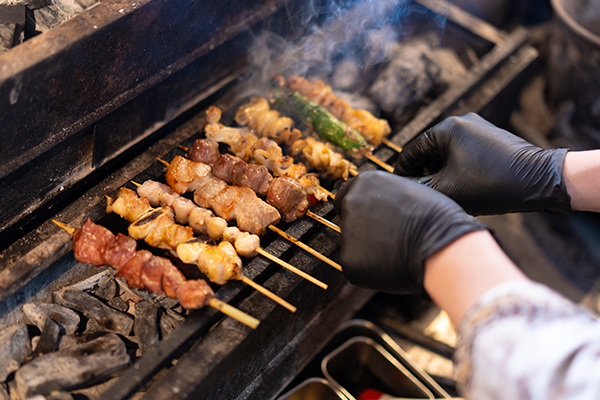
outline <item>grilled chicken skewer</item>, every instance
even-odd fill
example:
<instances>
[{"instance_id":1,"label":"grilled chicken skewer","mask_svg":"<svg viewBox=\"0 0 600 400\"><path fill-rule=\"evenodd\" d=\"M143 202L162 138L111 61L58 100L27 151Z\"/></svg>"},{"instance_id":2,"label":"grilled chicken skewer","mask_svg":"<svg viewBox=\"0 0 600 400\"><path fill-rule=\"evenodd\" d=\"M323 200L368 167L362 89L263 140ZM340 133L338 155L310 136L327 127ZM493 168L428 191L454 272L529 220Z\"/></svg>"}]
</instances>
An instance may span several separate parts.
<instances>
[{"instance_id":1,"label":"grilled chicken skewer","mask_svg":"<svg viewBox=\"0 0 600 400\"><path fill-rule=\"evenodd\" d=\"M256 135L246 127L239 128L227 127L219 123L221 116L221 110L213 106L207 110L207 124L205 128L206 136L216 141L228 144L234 154L248 162L264 165L276 176L290 176L296 179L306 173L306 169L302 163L294 164L294 160L289 156L284 156L280 146L282 142L266 136L260 137ZM290 144L292 150L296 155L302 153L306 160L315 168L327 174L333 179L342 178L346 180L348 176L356 167L342 156L316 140L299 139ZM241 124L260 129L268 112L269 102L264 98L255 98L249 103L241 107L236 115L236 122ZM300 179L299 181L308 192L320 200L319 196L311 192L312 187L304 185ZM257 131L259 136L265 132Z\"/></svg>"},{"instance_id":2,"label":"grilled chicken skewer","mask_svg":"<svg viewBox=\"0 0 600 400\"><path fill-rule=\"evenodd\" d=\"M252 190L246 187L229 186L226 182L210 174L210 168L207 164L194 162L177 155L170 164L160 159L168 168L165 178L168 185L178 194L183 194L189 191L194 191L194 202L204 208L210 208L219 216L227 220L235 219L240 230L262 235L268 228L280 234L280 230L276 229L274 225L279 221L279 214L275 208L260 200ZM341 266L306 245L295 242L296 244L328 264L341 271Z\"/></svg>"},{"instance_id":3,"label":"grilled chicken skewer","mask_svg":"<svg viewBox=\"0 0 600 400\"><path fill-rule=\"evenodd\" d=\"M140 197L148 199L151 206L171 206L175 214L175 219L178 223L187 224L198 234L207 234L215 241L223 239L233 244L238 254L247 257L254 257L259 254L273 261L321 287L327 290L327 285L269 253L260 247L260 240L258 236L247 232L242 232L238 227L229 227L226 220L213 214L210 210L198 206L190 200L176 193L167 185L154 181L149 180L140 185L134 182L138 186L137 191Z\"/></svg>"},{"instance_id":4,"label":"grilled chicken skewer","mask_svg":"<svg viewBox=\"0 0 600 400\"><path fill-rule=\"evenodd\" d=\"M197 139L189 149L180 145L180 147L187 152L188 157L191 161L204 163L213 167L212 172L214 175L224 180L228 183L238 186L246 186L252 188L257 194L262 195L268 194L268 190L273 180L272 176L264 165L247 164L245 160L228 154L220 154L217 142L210 138L204 139ZM289 219L295 219L295 214L300 214L302 213L335 230L341 232L340 228L336 225L317 215L308 210L299 212L292 207L293 203L286 200L286 198L278 196L272 196L271 201L275 197L274 205L278 208L276 203L286 205L293 209ZM297 202L303 202L308 209L308 198L304 203L302 197L297 196ZM334 198L333 194L321 188L329 197ZM288 191L284 193L290 195L293 191Z\"/></svg>"},{"instance_id":5,"label":"grilled chicken skewer","mask_svg":"<svg viewBox=\"0 0 600 400\"><path fill-rule=\"evenodd\" d=\"M173 209L167 205L157 209L151 207L147 199L139 198L135 192L126 188L120 188L116 199L108 198L107 213L114 212L131 223L128 229L129 235L135 239L143 239L151 246L176 251L180 259L187 263L195 263L201 272L205 274L212 282L221 285L232 279L244 282L289 310L295 312L297 308L243 275L241 270L242 262L232 244L224 240L217 246L210 245L199 240L194 237L192 228L176 224L173 217Z\"/></svg>"},{"instance_id":6,"label":"grilled chicken skewer","mask_svg":"<svg viewBox=\"0 0 600 400\"><path fill-rule=\"evenodd\" d=\"M183 308L190 310L210 306L254 329L259 325L260 321L215 298L214 293L205 280L188 280L168 259L155 256L145 250L136 251L137 244L135 239L120 233L116 236L107 229L86 219L80 230L57 221L51 220L68 233L73 236L73 249L76 259L83 263L90 263L96 266L108 265L117 270L116 276L123 276L130 287L140 289L146 288L152 292L159 295L164 294L168 297L178 300Z\"/></svg>"}]
</instances>

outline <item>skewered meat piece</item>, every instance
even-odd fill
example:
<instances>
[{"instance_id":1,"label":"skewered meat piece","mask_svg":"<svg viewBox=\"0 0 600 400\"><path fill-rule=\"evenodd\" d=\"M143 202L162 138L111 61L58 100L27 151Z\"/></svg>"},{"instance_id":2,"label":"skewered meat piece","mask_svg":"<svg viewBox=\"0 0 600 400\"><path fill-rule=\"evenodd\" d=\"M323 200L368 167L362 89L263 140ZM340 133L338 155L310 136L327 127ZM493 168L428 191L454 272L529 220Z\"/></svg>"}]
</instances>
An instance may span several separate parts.
<instances>
[{"instance_id":1,"label":"skewered meat piece","mask_svg":"<svg viewBox=\"0 0 600 400\"><path fill-rule=\"evenodd\" d=\"M381 144L382 140L392 132L388 122L383 119L378 119L369 112L365 110L355 110L345 101L337 97L332 91L330 86L319 80L309 81L299 76L291 76L285 83L285 87L298 92L321 105L331 112L335 116L362 134L369 143L376 145Z\"/></svg>"},{"instance_id":2,"label":"skewered meat piece","mask_svg":"<svg viewBox=\"0 0 600 400\"><path fill-rule=\"evenodd\" d=\"M319 170L323 170L334 179L341 178L347 181L350 170L355 166L352 163L342 157L342 155L332 150L325 144L311 137L294 142L290 148L290 154L293 156L300 154L312 165Z\"/></svg>"},{"instance_id":3,"label":"skewered meat piece","mask_svg":"<svg viewBox=\"0 0 600 400\"><path fill-rule=\"evenodd\" d=\"M250 102L240 107L236 113L234 120L243 127L247 125L254 129L259 136L269 138L280 144L285 143L289 145L303 136L301 132L293 127L294 121L288 117L281 117L278 111L270 109L269 101L264 98L252 98Z\"/></svg>"},{"instance_id":4,"label":"skewered meat piece","mask_svg":"<svg viewBox=\"0 0 600 400\"><path fill-rule=\"evenodd\" d=\"M264 165L259 165L249 164L237 157L227 154L221 154L212 165L212 173L225 181L236 186L243 186L248 187L261 196L266 196L270 183L273 178Z\"/></svg>"},{"instance_id":5,"label":"skewered meat piece","mask_svg":"<svg viewBox=\"0 0 600 400\"><path fill-rule=\"evenodd\" d=\"M202 162L208 165L213 165L217 160L220 154L219 149L219 144L215 141L208 141L196 140L189 148L187 154L187 158L198 162Z\"/></svg>"},{"instance_id":6,"label":"skewered meat piece","mask_svg":"<svg viewBox=\"0 0 600 400\"><path fill-rule=\"evenodd\" d=\"M306 214L309 206L310 205L305 192L301 185L295 180L288 177L281 177L273 180L269 189L267 197L267 202L277 208L286 222L290 222Z\"/></svg>"},{"instance_id":7,"label":"skewered meat piece","mask_svg":"<svg viewBox=\"0 0 600 400\"><path fill-rule=\"evenodd\" d=\"M86 219L82 227L74 236L73 249L77 260L98 266L109 265L118 270L116 276L123 276L132 288L147 288L155 294L164 294L179 301L182 306L187 309L195 309L205 306L214 297L214 293L208 284L203 280L187 281L184 275L167 259L155 256L145 250L135 251L136 243L134 239L121 234L114 236L109 230Z\"/></svg>"},{"instance_id":8,"label":"skewered meat piece","mask_svg":"<svg viewBox=\"0 0 600 400\"><path fill-rule=\"evenodd\" d=\"M167 183L173 190L179 194L183 194L187 192L196 190L198 181L210 174L211 168L207 164L201 163L189 163L188 160L180 156L176 156L172 161L169 169L165 177Z\"/></svg>"},{"instance_id":9,"label":"skewered meat piece","mask_svg":"<svg viewBox=\"0 0 600 400\"><path fill-rule=\"evenodd\" d=\"M115 212L130 222L136 221L137 220L147 213L153 211L153 209L150 205L149 201L144 199L141 200L134 192L126 188L120 188L116 199L108 199L106 211L108 213Z\"/></svg>"},{"instance_id":10,"label":"skewered meat piece","mask_svg":"<svg viewBox=\"0 0 600 400\"><path fill-rule=\"evenodd\" d=\"M232 279L241 280L242 275L241 270L241 262L233 246L228 242L222 240L217 247L200 242L190 242L179 245L176 250L179 258L186 263L196 263L200 271L210 278L212 282L221 285Z\"/></svg>"},{"instance_id":11,"label":"skewered meat piece","mask_svg":"<svg viewBox=\"0 0 600 400\"><path fill-rule=\"evenodd\" d=\"M175 193L166 185L154 181L148 180L138 187L137 191L140 197L145 196L150 199L153 206L171 204L175 203L180 199L188 200L193 206L191 213L184 208L174 208L176 220L181 219L179 214L180 212L185 214L191 227L197 232L204 234L208 234L212 239L217 240L223 239L233 244L239 255L246 257L254 257L257 255L256 250L260 245L260 240L258 236L246 232L242 232L236 227L229 227L224 219L216 216L209 210L197 206L192 202ZM158 203L153 203L151 199L157 199Z\"/></svg>"}]
</instances>

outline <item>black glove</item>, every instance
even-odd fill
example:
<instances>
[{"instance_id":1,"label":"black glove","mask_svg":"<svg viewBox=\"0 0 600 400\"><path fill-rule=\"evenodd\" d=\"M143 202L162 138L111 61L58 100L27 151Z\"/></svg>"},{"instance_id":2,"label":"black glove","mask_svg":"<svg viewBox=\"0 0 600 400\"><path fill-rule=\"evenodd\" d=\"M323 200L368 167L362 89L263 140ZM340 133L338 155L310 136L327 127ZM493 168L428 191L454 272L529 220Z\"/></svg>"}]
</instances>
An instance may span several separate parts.
<instances>
[{"instance_id":1,"label":"black glove","mask_svg":"<svg viewBox=\"0 0 600 400\"><path fill-rule=\"evenodd\" d=\"M386 172L371 171L362 173L344 186L335 197L335 208L341 219L342 241L340 258L344 273L351 282L357 285L391 293L405 294L416 293L422 291L423 265L426 258L465 234L486 228L468 215L451 199L425 186Z\"/></svg>"},{"instance_id":2,"label":"black glove","mask_svg":"<svg viewBox=\"0 0 600 400\"><path fill-rule=\"evenodd\" d=\"M471 113L461 117L454 117L446 119L409 143L400 154L394 172L399 175L417 177L434 173L427 185L445 194L455 200L471 215L483 215L530 211L573 214L570 204L570 199L562 178L563 164L567 149L543 150L514 135L491 124L475 114Z\"/></svg>"}]
</instances>

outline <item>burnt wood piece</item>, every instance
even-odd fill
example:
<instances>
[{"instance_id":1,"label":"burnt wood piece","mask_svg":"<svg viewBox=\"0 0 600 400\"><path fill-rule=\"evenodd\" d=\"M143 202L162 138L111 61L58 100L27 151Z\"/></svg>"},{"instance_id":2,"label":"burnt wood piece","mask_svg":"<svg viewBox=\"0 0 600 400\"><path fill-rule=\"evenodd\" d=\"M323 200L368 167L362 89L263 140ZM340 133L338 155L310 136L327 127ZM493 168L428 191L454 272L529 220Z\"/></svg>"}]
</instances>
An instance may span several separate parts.
<instances>
[{"instance_id":1,"label":"burnt wood piece","mask_svg":"<svg viewBox=\"0 0 600 400\"><path fill-rule=\"evenodd\" d=\"M134 332L138 340L143 355L158 342L159 338L158 321L157 323L158 315L158 309L150 302L146 300L141 300L135 304L135 311Z\"/></svg>"},{"instance_id":2,"label":"burnt wood piece","mask_svg":"<svg viewBox=\"0 0 600 400\"><path fill-rule=\"evenodd\" d=\"M70 309L56 304L43 303L39 302L31 302L23 305L22 309L25 316L41 331L43 331L45 324L48 319L54 320L59 326L64 334L73 334L77 331L80 322L80 318L78 314Z\"/></svg>"},{"instance_id":3,"label":"burnt wood piece","mask_svg":"<svg viewBox=\"0 0 600 400\"><path fill-rule=\"evenodd\" d=\"M22 367L15 375L17 390L21 398L28 398L38 394L46 395L54 391L72 388L104 375L127 364L130 359L123 341L115 333L111 333L86 343L40 357Z\"/></svg>"},{"instance_id":4,"label":"burnt wood piece","mask_svg":"<svg viewBox=\"0 0 600 400\"><path fill-rule=\"evenodd\" d=\"M68 287L52 293L53 301L63 306L72 308L82 313L97 324L101 328L128 336L133 326L133 319L129 316L113 309L105 305L99 300L85 293L78 289L72 287Z\"/></svg>"},{"instance_id":5,"label":"burnt wood piece","mask_svg":"<svg viewBox=\"0 0 600 400\"><path fill-rule=\"evenodd\" d=\"M37 358L46 354L54 352L56 349L60 332L60 328L58 324L51 319L47 318L45 322L44 326L42 330L41 336L32 354L33 359Z\"/></svg>"},{"instance_id":6,"label":"burnt wood piece","mask_svg":"<svg viewBox=\"0 0 600 400\"><path fill-rule=\"evenodd\" d=\"M17 370L20 365L31 352L31 345L29 336L27 326L23 324L15 324L0 331L0 382L4 382L9 374Z\"/></svg>"}]
</instances>

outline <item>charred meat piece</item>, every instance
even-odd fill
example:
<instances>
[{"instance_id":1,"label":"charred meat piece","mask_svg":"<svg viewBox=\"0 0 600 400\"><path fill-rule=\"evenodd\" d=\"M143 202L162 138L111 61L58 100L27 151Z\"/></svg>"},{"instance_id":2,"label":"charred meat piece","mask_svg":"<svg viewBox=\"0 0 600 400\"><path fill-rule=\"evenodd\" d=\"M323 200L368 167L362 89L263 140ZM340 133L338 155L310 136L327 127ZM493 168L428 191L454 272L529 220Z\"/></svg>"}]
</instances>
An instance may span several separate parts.
<instances>
[{"instance_id":1,"label":"charred meat piece","mask_svg":"<svg viewBox=\"0 0 600 400\"><path fill-rule=\"evenodd\" d=\"M137 244L134 239L121 233L118 233L115 240L105 244L101 249L101 253L104 259L104 264L109 265L118 270L120 270L129 260L135 256Z\"/></svg>"},{"instance_id":2,"label":"charred meat piece","mask_svg":"<svg viewBox=\"0 0 600 400\"><path fill-rule=\"evenodd\" d=\"M116 199L108 198L106 212L108 213L115 212L130 222L136 221L145 214L153 210L148 200L146 199L140 199L134 191L126 188L120 188Z\"/></svg>"},{"instance_id":3,"label":"charred meat piece","mask_svg":"<svg viewBox=\"0 0 600 400\"><path fill-rule=\"evenodd\" d=\"M140 250L118 271L115 276L125 278L127 283L131 288L138 289L143 289L144 285L141 276L142 270L145 263L150 260L154 256L149 251L145 250Z\"/></svg>"},{"instance_id":4,"label":"charred meat piece","mask_svg":"<svg viewBox=\"0 0 600 400\"><path fill-rule=\"evenodd\" d=\"M281 177L273 180L270 187L267 197L267 202L277 208L282 214L284 221L289 222L294 220L302 216L307 212L309 205L307 198L306 193L300 184L296 181L288 177Z\"/></svg>"},{"instance_id":5,"label":"charred meat piece","mask_svg":"<svg viewBox=\"0 0 600 400\"><path fill-rule=\"evenodd\" d=\"M270 182L273 178L264 165L259 165L249 164L237 157L227 154L221 154L213 166L212 173L217 177L227 182L236 186L243 186L251 188L253 191L262 196L266 196Z\"/></svg>"}]
</instances>

